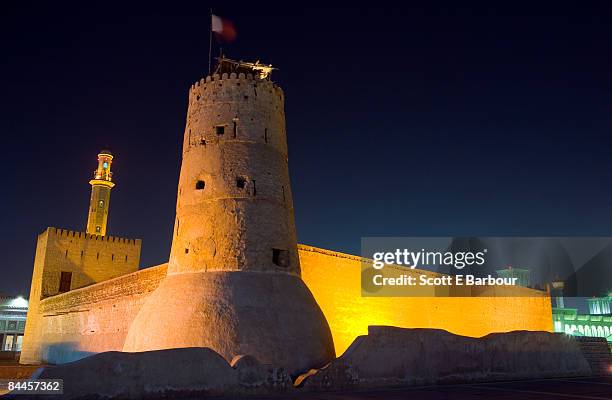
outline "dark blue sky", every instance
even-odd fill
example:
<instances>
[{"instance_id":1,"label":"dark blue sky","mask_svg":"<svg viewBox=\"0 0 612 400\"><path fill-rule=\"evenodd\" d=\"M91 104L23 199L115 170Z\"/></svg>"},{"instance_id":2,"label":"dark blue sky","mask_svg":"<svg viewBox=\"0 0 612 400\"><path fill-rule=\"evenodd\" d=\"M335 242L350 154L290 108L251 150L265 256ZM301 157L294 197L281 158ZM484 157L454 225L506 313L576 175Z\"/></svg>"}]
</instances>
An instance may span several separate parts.
<instances>
[{"instance_id":1,"label":"dark blue sky","mask_svg":"<svg viewBox=\"0 0 612 400\"><path fill-rule=\"evenodd\" d=\"M299 242L357 254L362 235L518 235L533 236L612 235L612 54L612 13L605 2L580 3L580 9L564 4L532 2L501 9L475 3L466 8L445 6L360 10L336 9L218 8L217 13L234 21L239 39L225 50L230 57L270 62L279 68L273 77L285 90L291 173ZM199 3L198 8L146 16L83 10L73 17L64 10L5 9L0 21L0 129L2 133L1 264L0 292L28 294L36 237L47 225L84 231L92 176L98 150L108 146L116 156L114 167L116 186L112 193L109 226L111 235L143 238L142 267L165 262L169 253L189 85L207 72L208 40L207 4Z\"/></svg>"}]
</instances>

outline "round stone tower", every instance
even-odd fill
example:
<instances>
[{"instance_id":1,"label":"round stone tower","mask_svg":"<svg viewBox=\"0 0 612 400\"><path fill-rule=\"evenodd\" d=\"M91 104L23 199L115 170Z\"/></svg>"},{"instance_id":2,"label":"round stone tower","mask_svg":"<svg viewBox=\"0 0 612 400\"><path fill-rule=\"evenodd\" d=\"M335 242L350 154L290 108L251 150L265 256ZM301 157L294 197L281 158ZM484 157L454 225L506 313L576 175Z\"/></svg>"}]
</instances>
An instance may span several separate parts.
<instances>
[{"instance_id":1,"label":"round stone tower","mask_svg":"<svg viewBox=\"0 0 612 400\"><path fill-rule=\"evenodd\" d=\"M288 167L283 91L269 79L270 69L266 66L221 59L216 74L198 82L190 88L187 120L183 145L183 156L178 189L175 225L167 277L147 301L132 325L124 346L125 352L184 347L210 347L230 361L234 356L249 354L263 362L285 367L294 375L325 364L334 357L333 343L327 322L309 290L301 280Z\"/></svg>"}]
</instances>

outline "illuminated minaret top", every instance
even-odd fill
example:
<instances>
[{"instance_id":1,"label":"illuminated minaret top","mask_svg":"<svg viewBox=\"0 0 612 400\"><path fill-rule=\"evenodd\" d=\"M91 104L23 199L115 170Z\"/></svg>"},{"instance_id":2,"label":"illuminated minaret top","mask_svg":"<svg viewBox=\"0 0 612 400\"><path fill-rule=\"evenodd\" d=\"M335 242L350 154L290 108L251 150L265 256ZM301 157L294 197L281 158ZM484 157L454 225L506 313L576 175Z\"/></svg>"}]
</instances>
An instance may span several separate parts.
<instances>
[{"instance_id":1,"label":"illuminated minaret top","mask_svg":"<svg viewBox=\"0 0 612 400\"><path fill-rule=\"evenodd\" d=\"M110 151L106 150L102 150L98 155L98 166L94 173L93 179L89 182L92 187L88 217L87 228L86 233L104 236L106 235L107 222L110 198L110 191L115 185L112 181L112 177L111 166L113 157Z\"/></svg>"}]
</instances>

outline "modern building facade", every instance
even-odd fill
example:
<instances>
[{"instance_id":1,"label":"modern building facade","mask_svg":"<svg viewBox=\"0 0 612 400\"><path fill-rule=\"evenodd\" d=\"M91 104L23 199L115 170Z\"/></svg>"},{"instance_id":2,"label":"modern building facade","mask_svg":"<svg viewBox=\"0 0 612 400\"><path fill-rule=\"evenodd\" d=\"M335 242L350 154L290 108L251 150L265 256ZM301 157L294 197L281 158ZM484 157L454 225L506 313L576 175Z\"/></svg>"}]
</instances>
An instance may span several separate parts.
<instances>
[{"instance_id":1,"label":"modern building facade","mask_svg":"<svg viewBox=\"0 0 612 400\"><path fill-rule=\"evenodd\" d=\"M0 351L10 351L17 352L21 351L28 307L28 301L21 297L10 297L0 296Z\"/></svg>"},{"instance_id":2,"label":"modern building facade","mask_svg":"<svg viewBox=\"0 0 612 400\"><path fill-rule=\"evenodd\" d=\"M554 331L568 334L574 336L601 337L606 339L611 347L612 345L612 316L611 309L612 298L611 296L586 299L589 309L589 314L580 314L576 308L568 308L564 307L564 301L562 296L556 295L556 307L553 307L553 321Z\"/></svg>"}]
</instances>

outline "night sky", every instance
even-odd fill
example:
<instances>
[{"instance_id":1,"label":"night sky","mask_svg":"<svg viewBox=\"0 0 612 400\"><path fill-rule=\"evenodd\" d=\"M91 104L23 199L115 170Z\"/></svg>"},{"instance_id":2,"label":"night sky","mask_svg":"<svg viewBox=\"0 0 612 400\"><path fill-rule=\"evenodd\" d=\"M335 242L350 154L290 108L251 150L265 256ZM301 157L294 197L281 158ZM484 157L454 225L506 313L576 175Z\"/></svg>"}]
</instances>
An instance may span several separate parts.
<instances>
[{"instance_id":1,"label":"night sky","mask_svg":"<svg viewBox=\"0 0 612 400\"><path fill-rule=\"evenodd\" d=\"M361 236L382 235L398 236L507 235L535 236L612 235L612 10L603 2L578 7L532 2L504 9L476 4L465 9L450 5L426 8L354 10L342 9L281 9L270 7L221 7L214 10L235 23L239 38L224 49L228 57L269 62L279 68L272 77L285 90L290 166L299 242L358 255ZM110 235L143 238L142 267L166 262L169 254L189 86L207 73L209 19L207 3L179 11L151 10L151 16L127 15L128 11L90 10L26 9L5 9L0 19L0 131L2 135L0 246L1 261L0 292L28 295L37 235L48 226L84 231L92 177L98 150L108 147L115 155L109 222Z\"/></svg>"}]
</instances>

